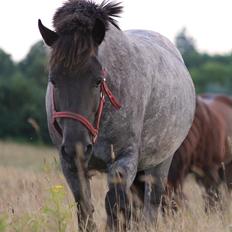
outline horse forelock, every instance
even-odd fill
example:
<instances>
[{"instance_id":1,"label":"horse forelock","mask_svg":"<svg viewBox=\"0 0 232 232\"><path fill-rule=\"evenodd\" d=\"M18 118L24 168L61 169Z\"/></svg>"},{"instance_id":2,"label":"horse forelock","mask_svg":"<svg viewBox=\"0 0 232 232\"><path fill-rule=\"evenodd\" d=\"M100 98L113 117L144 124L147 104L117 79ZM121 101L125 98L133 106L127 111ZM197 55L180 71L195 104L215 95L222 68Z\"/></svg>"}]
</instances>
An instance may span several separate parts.
<instances>
[{"instance_id":1,"label":"horse forelock","mask_svg":"<svg viewBox=\"0 0 232 232\"><path fill-rule=\"evenodd\" d=\"M120 6L120 3L116 3L104 1L99 5L89 0L88 1L82 0L69 0L64 3L62 7L58 8L53 18L53 24L56 32L59 36L58 40L53 44L50 62L52 66L58 63L62 62L65 66L70 67L76 65L80 65L84 64L88 57L96 51L98 45L94 41L92 34L93 29L95 25L96 20L100 20L104 25L107 31L109 27L109 23L113 24L117 28L119 29L117 22L113 17L118 17L122 10L122 6Z\"/></svg>"}]
</instances>

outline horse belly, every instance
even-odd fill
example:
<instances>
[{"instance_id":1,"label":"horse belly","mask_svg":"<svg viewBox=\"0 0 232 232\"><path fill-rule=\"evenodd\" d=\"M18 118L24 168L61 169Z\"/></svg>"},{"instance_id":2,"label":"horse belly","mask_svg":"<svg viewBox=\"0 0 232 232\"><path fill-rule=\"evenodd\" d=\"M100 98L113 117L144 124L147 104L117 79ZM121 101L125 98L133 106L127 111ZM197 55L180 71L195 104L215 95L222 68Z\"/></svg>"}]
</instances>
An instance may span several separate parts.
<instances>
[{"instance_id":1,"label":"horse belly","mask_svg":"<svg viewBox=\"0 0 232 232\"><path fill-rule=\"evenodd\" d=\"M153 91L153 95L147 107L143 128L142 132L139 162L138 168L141 170L146 169L150 167L155 166L174 154L185 138L192 124L195 108L195 91L190 76L185 71L178 77L172 77L173 83L168 77L160 86L157 83L157 89ZM183 75L184 72L187 75Z\"/></svg>"},{"instance_id":2,"label":"horse belly","mask_svg":"<svg viewBox=\"0 0 232 232\"><path fill-rule=\"evenodd\" d=\"M173 129L170 123L167 127L163 128L159 126L155 126L151 128L153 128L153 134L150 136L144 136L142 139L142 145L140 155L139 164L138 168L141 170L157 165L168 158L168 157L172 156L179 147L182 142L186 136L189 128L188 127L182 128L184 129L178 128ZM151 130L150 133L147 134L151 134ZM146 131L146 129L143 130Z\"/></svg>"}]
</instances>

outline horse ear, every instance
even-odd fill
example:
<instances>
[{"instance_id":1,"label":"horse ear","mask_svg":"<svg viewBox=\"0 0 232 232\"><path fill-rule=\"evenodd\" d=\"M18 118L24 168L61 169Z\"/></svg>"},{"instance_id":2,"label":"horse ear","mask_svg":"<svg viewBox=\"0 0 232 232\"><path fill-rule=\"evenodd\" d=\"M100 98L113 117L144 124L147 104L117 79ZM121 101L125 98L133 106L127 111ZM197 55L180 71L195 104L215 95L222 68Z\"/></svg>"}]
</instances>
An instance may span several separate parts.
<instances>
[{"instance_id":1,"label":"horse ear","mask_svg":"<svg viewBox=\"0 0 232 232\"><path fill-rule=\"evenodd\" d=\"M106 29L105 25L100 19L96 19L95 24L93 28L92 35L94 40L97 45L100 45L103 40L105 36L105 33Z\"/></svg>"},{"instance_id":2,"label":"horse ear","mask_svg":"<svg viewBox=\"0 0 232 232\"><path fill-rule=\"evenodd\" d=\"M40 19L39 18L38 23L39 30L43 39L48 46L52 46L53 44L58 38L59 37L57 33L49 29L43 25Z\"/></svg>"}]
</instances>

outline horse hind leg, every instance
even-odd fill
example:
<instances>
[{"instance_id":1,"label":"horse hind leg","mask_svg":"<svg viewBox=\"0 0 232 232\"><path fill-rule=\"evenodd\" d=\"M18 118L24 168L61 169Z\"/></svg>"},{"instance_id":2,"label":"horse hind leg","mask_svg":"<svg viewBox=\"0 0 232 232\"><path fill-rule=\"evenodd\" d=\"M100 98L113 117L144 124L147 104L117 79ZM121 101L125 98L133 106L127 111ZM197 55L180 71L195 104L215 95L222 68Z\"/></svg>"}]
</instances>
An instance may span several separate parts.
<instances>
[{"instance_id":1,"label":"horse hind leg","mask_svg":"<svg viewBox=\"0 0 232 232\"><path fill-rule=\"evenodd\" d=\"M132 206L132 213L133 221L135 225L139 225L139 224L141 220L143 211L144 203L145 186L144 181L145 172L144 171L140 171L136 176L134 181L131 187ZM140 229L138 228L137 228L138 230Z\"/></svg>"},{"instance_id":2,"label":"horse hind leg","mask_svg":"<svg viewBox=\"0 0 232 232\"><path fill-rule=\"evenodd\" d=\"M187 198L184 193L183 191L183 187L184 181L189 171L188 163L183 160L181 156L183 155L180 153L175 153L170 166L168 174L168 178L167 183L165 189L165 194L162 199L162 212L164 216L176 213L179 209L180 208L187 207Z\"/></svg>"},{"instance_id":3,"label":"horse hind leg","mask_svg":"<svg viewBox=\"0 0 232 232\"><path fill-rule=\"evenodd\" d=\"M222 183L222 179L220 177L219 173L219 169L215 168L215 169L208 170L203 173L205 173L204 177L201 177L200 179L200 183L204 186L206 194L203 196L205 201L205 210L206 212L210 211L214 211L218 209L222 209L221 198L221 193L219 190L220 184Z\"/></svg>"},{"instance_id":4,"label":"horse hind leg","mask_svg":"<svg viewBox=\"0 0 232 232\"><path fill-rule=\"evenodd\" d=\"M144 216L146 224L156 224L158 215L158 212L162 198L163 194L164 194L167 180L168 172L172 160L172 156L167 159L155 167L147 170L145 172L145 186L144 207Z\"/></svg>"}]
</instances>

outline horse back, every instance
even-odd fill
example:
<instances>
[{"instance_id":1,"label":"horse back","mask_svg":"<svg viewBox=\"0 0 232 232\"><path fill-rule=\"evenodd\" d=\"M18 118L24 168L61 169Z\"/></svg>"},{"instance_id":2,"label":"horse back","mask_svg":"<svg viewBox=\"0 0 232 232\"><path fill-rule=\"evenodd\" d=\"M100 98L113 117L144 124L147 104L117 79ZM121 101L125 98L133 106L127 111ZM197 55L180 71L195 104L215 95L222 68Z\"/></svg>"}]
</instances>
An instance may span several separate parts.
<instances>
[{"instance_id":1,"label":"horse back","mask_svg":"<svg viewBox=\"0 0 232 232\"><path fill-rule=\"evenodd\" d=\"M223 122L225 126L224 131L225 129L225 137L226 135L225 142L226 146L225 151L226 152L224 162L227 163L231 161L232 159L232 98L228 96L223 95L208 95L206 98L203 94L203 98L217 115L220 117ZM208 102L207 99L211 99Z\"/></svg>"},{"instance_id":2,"label":"horse back","mask_svg":"<svg viewBox=\"0 0 232 232\"><path fill-rule=\"evenodd\" d=\"M114 151L123 150L131 140L130 135L139 147L139 162L138 169L142 170L156 165L173 155L185 137L192 123L195 107L195 92L192 80L180 54L173 44L166 38L158 33L152 31L136 30L131 30L123 32L110 28L106 35L106 38L99 50L99 57L101 62L108 71L109 75L107 81L112 91L118 98L122 105L120 111L116 114L111 113L111 107L106 106L102 122L108 130L102 130L99 138L103 141L112 137L120 139L115 140L111 139L114 143ZM120 136L121 133L126 136Z\"/></svg>"}]
</instances>

